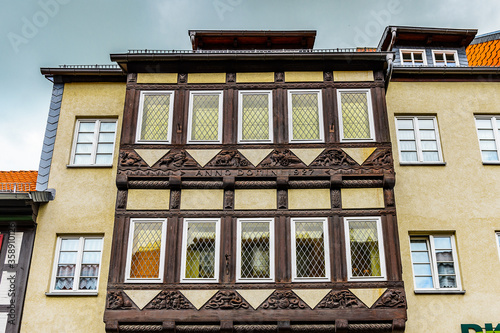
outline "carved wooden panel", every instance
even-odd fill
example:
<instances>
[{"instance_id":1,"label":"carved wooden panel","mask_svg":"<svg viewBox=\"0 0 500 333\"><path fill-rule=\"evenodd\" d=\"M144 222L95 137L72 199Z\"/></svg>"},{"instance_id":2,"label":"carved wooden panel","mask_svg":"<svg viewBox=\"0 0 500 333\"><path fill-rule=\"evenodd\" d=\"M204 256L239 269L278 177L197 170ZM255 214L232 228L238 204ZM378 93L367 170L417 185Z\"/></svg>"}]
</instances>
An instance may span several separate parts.
<instances>
[{"instance_id":1,"label":"carved wooden panel","mask_svg":"<svg viewBox=\"0 0 500 333\"><path fill-rule=\"evenodd\" d=\"M292 291L290 290L275 290L259 308L262 309L272 310L287 309L305 309L309 307Z\"/></svg>"}]
</instances>

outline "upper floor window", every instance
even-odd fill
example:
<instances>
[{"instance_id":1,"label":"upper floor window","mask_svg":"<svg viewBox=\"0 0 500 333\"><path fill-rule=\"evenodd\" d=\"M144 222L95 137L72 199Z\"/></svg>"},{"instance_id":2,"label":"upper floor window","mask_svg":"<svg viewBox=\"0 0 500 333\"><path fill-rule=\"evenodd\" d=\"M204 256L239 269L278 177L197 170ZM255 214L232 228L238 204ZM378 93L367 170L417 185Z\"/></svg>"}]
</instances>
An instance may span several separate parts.
<instances>
[{"instance_id":1,"label":"upper floor window","mask_svg":"<svg viewBox=\"0 0 500 333\"><path fill-rule=\"evenodd\" d=\"M273 142L272 109L272 91L239 91L238 108L238 143L269 143Z\"/></svg>"},{"instance_id":2,"label":"upper floor window","mask_svg":"<svg viewBox=\"0 0 500 333\"><path fill-rule=\"evenodd\" d=\"M136 141L139 143L171 143L172 114L174 98L174 91L141 91L137 132L137 137Z\"/></svg>"},{"instance_id":3,"label":"upper floor window","mask_svg":"<svg viewBox=\"0 0 500 333\"><path fill-rule=\"evenodd\" d=\"M340 120L340 138L342 142L375 141L375 136L373 116L371 95L369 90L365 89L339 89L337 92L338 107Z\"/></svg>"},{"instance_id":4,"label":"upper floor window","mask_svg":"<svg viewBox=\"0 0 500 333\"><path fill-rule=\"evenodd\" d=\"M499 162L500 146L500 116L476 116L475 120L482 157L482 162Z\"/></svg>"},{"instance_id":5,"label":"upper floor window","mask_svg":"<svg viewBox=\"0 0 500 333\"><path fill-rule=\"evenodd\" d=\"M141 219L137 218L130 221L130 227L126 268L126 277L125 282L152 283L158 283L163 281L165 251L166 227L167 219Z\"/></svg>"},{"instance_id":6,"label":"upper floor window","mask_svg":"<svg viewBox=\"0 0 500 333\"><path fill-rule=\"evenodd\" d=\"M111 166L113 161L114 146L116 133L116 125L117 121L114 119L79 119L76 124L70 165L79 166Z\"/></svg>"},{"instance_id":7,"label":"upper floor window","mask_svg":"<svg viewBox=\"0 0 500 333\"><path fill-rule=\"evenodd\" d=\"M322 95L320 90L288 90L288 100L289 142L323 142L324 140L323 118L322 101Z\"/></svg>"},{"instance_id":8,"label":"upper floor window","mask_svg":"<svg viewBox=\"0 0 500 333\"><path fill-rule=\"evenodd\" d=\"M382 236L381 220L380 217L344 217L347 250L346 251L347 255L348 277L349 281L358 280L386 280L385 257Z\"/></svg>"},{"instance_id":9,"label":"upper floor window","mask_svg":"<svg viewBox=\"0 0 500 333\"><path fill-rule=\"evenodd\" d=\"M222 143L222 115L223 95L223 91L191 91L190 94L189 107L188 134L187 143Z\"/></svg>"},{"instance_id":10,"label":"upper floor window","mask_svg":"<svg viewBox=\"0 0 500 333\"><path fill-rule=\"evenodd\" d=\"M497 232L496 235L497 245L499 253L499 257L500 255L500 232Z\"/></svg>"},{"instance_id":11,"label":"upper floor window","mask_svg":"<svg viewBox=\"0 0 500 333\"><path fill-rule=\"evenodd\" d=\"M426 66L427 64L426 56L425 54L425 50L406 50L400 49L400 55L401 63L402 65L421 66Z\"/></svg>"},{"instance_id":12,"label":"upper floor window","mask_svg":"<svg viewBox=\"0 0 500 333\"><path fill-rule=\"evenodd\" d=\"M400 156L401 163L429 163L442 162L442 157L439 140L436 117L422 116L417 117L397 117L396 122L398 145Z\"/></svg>"},{"instance_id":13,"label":"upper floor window","mask_svg":"<svg viewBox=\"0 0 500 333\"><path fill-rule=\"evenodd\" d=\"M459 63L457 51L449 51L433 50L432 52L434 64L436 66L445 66L452 67L459 66Z\"/></svg>"}]
</instances>

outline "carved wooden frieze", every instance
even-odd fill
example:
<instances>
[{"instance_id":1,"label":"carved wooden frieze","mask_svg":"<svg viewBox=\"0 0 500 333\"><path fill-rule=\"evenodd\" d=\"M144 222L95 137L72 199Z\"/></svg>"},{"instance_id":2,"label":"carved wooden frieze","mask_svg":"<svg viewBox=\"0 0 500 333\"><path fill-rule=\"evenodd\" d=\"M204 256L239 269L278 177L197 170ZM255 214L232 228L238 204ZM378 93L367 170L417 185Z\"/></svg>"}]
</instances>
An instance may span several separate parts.
<instances>
[{"instance_id":1,"label":"carved wooden frieze","mask_svg":"<svg viewBox=\"0 0 500 333\"><path fill-rule=\"evenodd\" d=\"M127 310L132 308L132 305L129 299L124 298L122 291L115 291L111 290L107 292L107 295L106 308L112 310Z\"/></svg>"},{"instance_id":2,"label":"carved wooden frieze","mask_svg":"<svg viewBox=\"0 0 500 333\"><path fill-rule=\"evenodd\" d=\"M363 163L363 166L368 166L385 167L392 168L393 164L392 154L390 150L388 149L377 149L374 153L370 155L367 160Z\"/></svg>"},{"instance_id":3,"label":"carved wooden frieze","mask_svg":"<svg viewBox=\"0 0 500 333\"><path fill-rule=\"evenodd\" d=\"M146 306L146 309L154 309L159 310L163 309L168 310L174 310L195 309L189 302L180 292L176 291L168 291L164 290L150 302L150 304Z\"/></svg>"},{"instance_id":4,"label":"carved wooden frieze","mask_svg":"<svg viewBox=\"0 0 500 333\"><path fill-rule=\"evenodd\" d=\"M258 308L276 310L281 309L306 309L307 307L305 303L294 293L290 290L277 290Z\"/></svg>"},{"instance_id":5,"label":"carved wooden frieze","mask_svg":"<svg viewBox=\"0 0 500 333\"><path fill-rule=\"evenodd\" d=\"M373 308L387 307L388 308L405 308L407 307L406 302L406 298L404 292L400 290L389 289L382 295L372 307Z\"/></svg>"},{"instance_id":6,"label":"carved wooden frieze","mask_svg":"<svg viewBox=\"0 0 500 333\"><path fill-rule=\"evenodd\" d=\"M211 167L244 167L251 166L251 163L240 153L236 150L223 150L217 154L206 166Z\"/></svg>"},{"instance_id":7,"label":"carved wooden frieze","mask_svg":"<svg viewBox=\"0 0 500 333\"><path fill-rule=\"evenodd\" d=\"M127 167L140 167L148 165L139 157L139 156L136 152L132 151L122 151L119 158L120 162L120 166Z\"/></svg>"},{"instance_id":8,"label":"carved wooden frieze","mask_svg":"<svg viewBox=\"0 0 500 333\"><path fill-rule=\"evenodd\" d=\"M311 166L325 167L340 166L344 166L348 167L357 165L358 164L341 149L328 149L319 155L310 165Z\"/></svg>"},{"instance_id":9,"label":"carved wooden frieze","mask_svg":"<svg viewBox=\"0 0 500 333\"><path fill-rule=\"evenodd\" d=\"M306 168L305 164L294 154L288 148L283 150L273 150L259 165L259 167L283 167L302 168Z\"/></svg>"},{"instance_id":10,"label":"carved wooden frieze","mask_svg":"<svg viewBox=\"0 0 500 333\"><path fill-rule=\"evenodd\" d=\"M194 168L199 167L196 161L183 150L171 150L168 154L163 157L157 164L160 169L165 170L175 168Z\"/></svg>"},{"instance_id":11,"label":"carved wooden frieze","mask_svg":"<svg viewBox=\"0 0 500 333\"><path fill-rule=\"evenodd\" d=\"M341 309L352 308L358 308L365 307L362 302L359 301L354 294L347 290L337 291L332 290L317 306L316 308L327 308L332 309L337 308Z\"/></svg>"},{"instance_id":12,"label":"carved wooden frieze","mask_svg":"<svg viewBox=\"0 0 500 333\"><path fill-rule=\"evenodd\" d=\"M221 290L210 299L204 307L206 309L216 309L227 310L248 309L249 305L237 292L229 290Z\"/></svg>"}]
</instances>

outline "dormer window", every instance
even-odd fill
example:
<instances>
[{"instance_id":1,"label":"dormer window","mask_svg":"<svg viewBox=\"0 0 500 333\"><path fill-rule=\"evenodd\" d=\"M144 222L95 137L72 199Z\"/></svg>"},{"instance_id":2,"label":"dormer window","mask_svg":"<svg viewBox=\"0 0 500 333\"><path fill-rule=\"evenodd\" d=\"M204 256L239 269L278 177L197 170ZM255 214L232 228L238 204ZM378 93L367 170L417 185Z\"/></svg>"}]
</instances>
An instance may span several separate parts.
<instances>
[{"instance_id":1,"label":"dormer window","mask_svg":"<svg viewBox=\"0 0 500 333\"><path fill-rule=\"evenodd\" d=\"M407 66L426 66L427 62L424 50L400 50L400 52L401 64Z\"/></svg>"},{"instance_id":2,"label":"dormer window","mask_svg":"<svg viewBox=\"0 0 500 333\"><path fill-rule=\"evenodd\" d=\"M441 66L454 67L459 66L459 62L457 52L455 51L440 51L434 50L432 51L434 63L435 66Z\"/></svg>"}]
</instances>

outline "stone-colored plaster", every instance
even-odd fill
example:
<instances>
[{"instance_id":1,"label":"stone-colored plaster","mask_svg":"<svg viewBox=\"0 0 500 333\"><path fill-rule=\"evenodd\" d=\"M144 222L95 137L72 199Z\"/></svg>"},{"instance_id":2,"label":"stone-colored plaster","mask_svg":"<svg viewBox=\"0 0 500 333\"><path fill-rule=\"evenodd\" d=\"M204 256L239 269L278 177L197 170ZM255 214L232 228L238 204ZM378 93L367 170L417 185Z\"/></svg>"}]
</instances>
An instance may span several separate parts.
<instances>
[{"instance_id":1,"label":"stone-colored plaster","mask_svg":"<svg viewBox=\"0 0 500 333\"><path fill-rule=\"evenodd\" d=\"M236 73L236 82L239 83L255 83L274 82L274 72L245 72L243 73Z\"/></svg>"},{"instance_id":2,"label":"stone-colored plaster","mask_svg":"<svg viewBox=\"0 0 500 333\"><path fill-rule=\"evenodd\" d=\"M117 191L115 183L119 144L115 145L112 168L67 168L70 157L76 118L81 117L96 118L109 117L118 118L116 138L120 138L122 116L126 87L126 83L66 83L64 90L58 128L55 144L48 187L57 189L55 200L41 205L37 219L37 235L35 240L24 307L21 333L40 332L41 328L50 328L50 332L104 332L103 314L105 309L106 293L114 218L114 213ZM91 235L104 235L101 268L98 289L98 296L79 297L69 296L46 296L50 286L57 236L66 234Z\"/></svg>"},{"instance_id":3,"label":"stone-colored plaster","mask_svg":"<svg viewBox=\"0 0 500 333\"><path fill-rule=\"evenodd\" d=\"M304 209L331 209L330 189L288 189L288 205L289 209L293 210Z\"/></svg>"},{"instance_id":4,"label":"stone-colored plaster","mask_svg":"<svg viewBox=\"0 0 500 333\"><path fill-rule=\"evenodd\" d=\"M383 190L382 188L341 188L341 194L342 208L345 209L377 208L385 208Z\"/></svg>"},{"instance_id":5,"label":"stone-colored plaster","mask_svg":"<svg viewBox=\"0 0 500 333\"><path fill-rule=\"evenodd\" d=\"M139 309L141 310L158 295L161 291L162 290L124 290L124 291Z\"/></svg>"},{"instance_id":6,"label":"stone-colored plaster","mask_svg":"<svg viewBox=\"0 0 500 333\"><path fill-rule=\"evenodd\" d=\"M177 83L177 78L178 74L176 73L138 73L137 76L137 83L173 83Z\"/></svg>"},{"instance_id":7,"label":"stone-colored plaster","mask_svg":"<svg viewBox=\"0 0 500 333\"><path fill-rule=\"evenodd\" d=\"M224 190L220 189L181 189L181 199L180 210L223 210L223 204Z\"/></svg>"},{"instance_id":8,"label":"stone-colored plaster","mask_svg":"<svg viewBox=\"0 0 500 333\"><path fill-rule=\"evenodd\" d=\"M373 71L334 71L333 73L333 77L334 81L338 82L361 81L374 81Z\"/></svg>"},{"instance_id":9,"label":"stone-colored plaster","mask_svg":"<svg viewBox=\"0 0 500 333\"><path fill-rule=\"evenodd\" d=\"M332 289L293 289L293 292L298 296L312 309L314 309L317 305L331 290Z\"/></svg>"},{"instance_id":10,"label":"stone-colored plaster","mask_svg":"<svg viewBox=\"0 0 500 333\"><path fill-rule=\"evenodd\" d=\"M237 150L245 156L254 166L256 166L261 163L263 159L269 155L271 153L272 149L239 149Z\"/></svg>"},{"instance_id":11,"label":"stone-colored plaster","mask_svg":"<svg viewBox=\"0 0 500 333\"><path fill-rule=\"evenodd\" d=\"M169 210L170 194L170 189L129 189L127 197L127 210Z\"/></svg>"},{"instance_id":12,"label":"stone-colored plaster","mask_svg":"<svg viewBox=\"0 0 500 333\"><path fill-rule=\"evenodd\" d=\"M179 290L191 303L195 308L199 310L206 302L218 292L218 290Z\"/></svg>"},{"instance_id":13,"label":"stone-colored plaster","mask_svg":"<svg viewBox=\"0 0 500 333\"><path fill-rule=\"evenodd\" d=\"M234 192L234 210L256 210L277 209L277 189L236 189Z\"/></svg>"},{"instance_id":14,"label":"stone-colored plaster","mask_svg":"<svg viewBox=\"0 0 500 333\"><path fill-rule=\"evenodd\" d=\"M395 192L403 274L408 305L408 318L405 333L436 332L458 332L461 323L473 323L484 327L484 323L499 323L498 310L500 306L500 280L497 273L500 269L500 261L494 231L500 231L500 188L497 183L500 176L500 166L482 164L474 118L475 114L500 114L500 82L391 82L386 96L391 137L396 138L394 115L436 115L444 159L446 166L399 166L398 146L396 140L392 140L396 178ZM458 270L461 275L462 287L467 292L462 295L451 295L415 294L410 251L409 233L444 232L455 232L458 258Z\"/></svg>"},{"instance_id":15,"label":"stone-colored plaster","mask_svg":"<svg viewBox=\"0 0 500 333\"><path fill-rule=\"evenodd\" d=\"M301 161L308 165L316 159L324 150L323 148L313 149L300 149L296 148L294 149L290 149L297 157L301 159Z\"/></svg>"},{"instance_id":16,"label":"stone-colored plaster","mask_svg":"<svg viewBox=\"0 0 500 333\"><path fill-rule=\"evenodd\" d=\"M323 72L321 71L313 71L309 72L305 71L290 71L284 73L285 77L285 82L323 82Z\"/></svg>"},{"instance_id":17,"label":"stone-colored plaster","mask_svg":"<svg viewBox=\"0 0 500 333\"><path fill-rule=\"evenodd\" d=\"M376 149L377 148L373 147L371 148L342 148L342 150L346 153L360 165L362 165L364 162Z\"/></svg>"},{"instance_id":18,"label":"stone-colored plaster","mask_svg":"<svg viewBox=\"0 0 500 333\"><path fill-rule=\"evenodd\" d=\"M237 290L238 293L255 309L256 309L276 290L274 289L244 289L242 290Z\"/></svg>"},{"instance_id":19,"label":"stone-colored plaster","mask_svg":"<svg viewBox=\"0 0 500 333\"><path fill-rule=\"evenodd\" d=\"M153 166L156 162L170 151L169 149L134 149L137 153L149 166Z\"/></svg>"},{"instance_id":20,"label":"stone-colored plaster","mask_svg":"<svg viewBox=\"0 0 500 333\"><path fill-rule=\"evenodd\" d=\"M358 288L354 289L348 289L369 308L370 308L387 289L388 288Z\"/></svg>"},{"instance_id":21,"label":"stone-colored plaster","mask_svg":"<svg viewBox=\"0 0 500 333\"><path fill-rule=\"evenodd\" d=\"M191 84L204 83L226 83L226 73L189 73L188 76L187 83Z\"/></svg>"},{"instance_id":22,"label":"stone-colored plaster","mask_svg":"<svg viewBox=\"0 0 500 333\"><path fill-rule=\"evenodd\" d=\"M192 156L201 167L203 167L218 154L221 150L219 149L202 149L198 150L188 149L186 151Z\"/></svg>"}]
</instances>

